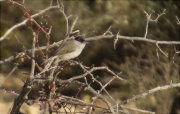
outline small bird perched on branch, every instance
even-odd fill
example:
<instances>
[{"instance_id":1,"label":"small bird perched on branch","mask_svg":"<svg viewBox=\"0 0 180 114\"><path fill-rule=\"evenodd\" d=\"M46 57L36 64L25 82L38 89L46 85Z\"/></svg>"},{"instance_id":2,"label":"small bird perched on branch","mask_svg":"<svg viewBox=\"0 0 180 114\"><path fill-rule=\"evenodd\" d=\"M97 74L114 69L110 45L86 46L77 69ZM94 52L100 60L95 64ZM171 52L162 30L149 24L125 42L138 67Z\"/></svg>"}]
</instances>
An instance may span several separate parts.
<instances>
[{"instance_id":1,"label":"small bird perched on branch","mask_svg":"<svg viewBox=\"0 0 180 114\"><path fill-rule=\"evenodd\" d=\"M80 55L82 51L87 43L85 40L83 35L78 35L72 38L70 38L63 42L58 48L51 56L51 57L46 60L45 59L45 63L47 63L46 67L45 69L47 70L55 59L58 59L58 62L67 60L72 59Z\"/></svg>"}]
</instances>

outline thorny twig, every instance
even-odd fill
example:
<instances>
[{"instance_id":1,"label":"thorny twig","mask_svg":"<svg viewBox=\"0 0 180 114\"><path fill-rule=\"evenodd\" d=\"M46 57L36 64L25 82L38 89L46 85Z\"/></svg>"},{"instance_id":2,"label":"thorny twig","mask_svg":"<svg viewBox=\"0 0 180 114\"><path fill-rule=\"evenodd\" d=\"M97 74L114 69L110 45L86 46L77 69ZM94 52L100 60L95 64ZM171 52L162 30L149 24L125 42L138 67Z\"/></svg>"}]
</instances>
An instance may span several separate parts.
<instances>
[{"instance_id":1,"label":"thorny twig","mask_svg":"<svg viewBox=\"0 0 180 114\"><path fill-rule=\"evenodd\" d=\"M0 61L0 65L1 64L8 62L12 62L11 61L20 57L24 55L24 52L20 52L15 55L9 57L5 59ZM52 48L56 46L61 44L63 42L61 41L56 42L58 43L54 43L48 46L50 47L48 48ZM47 46L43 46L41 47L35 48L35 51L44 50L48 47ZM32 50L33 49L29 49L28 51L27 49L27 52L31 52Z\"/></svg>"},{"instance_id":2,"label":"thorny twig","mask_svg":"<svg viewBox=\"0 0 180 114\"><path fill-rule=\"evenodd\" d=\"M101 108L105 110L107 110L109 109L95 104L93 104L87 103L79 99L78 99L71 97L66 96L62 96L60 99L56 99L58 100L63 103L63 102L66 103L72 104L71 103L75 105L85 106L89 106L99 108ZM71 101L69 100L66 99L71 99Z\"/></svg>"},{"instance_id":3,"label":"thorny twig","mask_svg":"<svg viewBox=\"0 0 180 114\"><path fill-rule=\"evenodd\" d=\"M83 78L88 75L88 74L97 70L105 70L117 78L117 79L127 82L127 80L123 79L116 74L112 71L106 66L101 66L103 67L94 67L92 68L87 72L81 75L77 76L75 76L69 79L70 80L74 80L78 79Z\"/></svg>"},{"instance_id":4,"label":"thorny twig","mask_svg":"<svg viewBox=\"0 0 180 114\"><path fill-rule=\"evenodd\" d=\"M152 94L152 93L164 90L172 88L180 87L180 83L176 83L174 84L170 83L169 85L159 86L150 90L148 90L148 91L138 95L134 95L134 96L128 99L127 99L121 103L118 104L118 109L120 107L124 108L124 105L128 104L130 102L143 98L147 96L148 95ZM114 105L113 108L115 111L117 107L117 105ZM107 111L103 111L102 113L106 112ZM138 111L143 111L141 110L140 110ZM153 113L152 111L151 113Z\"/></svg>"},{"instance_id":5,"label":"thorny twig","mask_svg":"<svg viewBox=\"0 0 180 114\"><path fill-rule=\"evenodd\" d=\"M153 20L152 18L151 20L152 13L156 12L154 11L150 14L148 14L145 10L144 13L145 13L147 18L146 27L144 38L148 37L147 36L148 30L148 25L150 21L155 22L157 22L160 16L163 16L161 15L165 14L166 9L165 8L161 14L158 14L157 18Z\"/></svg>"},{"instance_id":6,"label":"thorny twig","mask_svg":"<svg viewBox=\"0 0 180 114\"><path fill-rule=\"evenodd\" d=\"M30 14L29 10L28 9L27 10L25 6L15 1L11 0L9 1L12 2L12 3L17 5L22 8L22 9L25 13L24 14L28 20L36 25L42 32L46 34L47 40L50 36L45 29L38 24L32 17Z\"/></svg>"},{"instance_id":7,"label":"thorny twig","mask_svg":"<svg viewBox=\"0 0 180 114\"><path fill-rule=\"evenodd\" d=\"M25 19L25 20L13 26L9 29L8 30L2 37L1 35L0 42L7 38L8 35L14 30L22 26L26 25L26 23L27 23L29 19ZM33 15L32 14L31 18L39 17L37 16L41 15L46 12L52 9L56 9L60 7L57 5L55 6L50 6L46 8L45 9L40 11L40 12Z\"/></svg>"},{"instance_id":8,"label":"thorny twig","mask_svg":"<svg viewBox=\"0 0 180 114\"><path fill-rule=\"evenodd\" d=\"M14 91L10 90L9 91L5 89L0 89L1 90L6 93L11 93L18 96L19 94ZM0 85L0 87L1 87L1 86Z\"/></svg>"},{"instance_id":9,"label":"thorny twig","mask_svg":"<svg viewBox=\"0 0 180 114\"><path fill-rule=\"evenodd\" d=\"M86 71L84 72L88 72L91 77L93 82L95 81L97 83L102 87L103 87L102 83L95 78L94 78L93 74L89 72L89 71L85 69L85 66L80 63L81 64L79 64L82 69ZM108 92L104 87L103 89L110 98L115 102L116 102ZM87 82L87 81L86 80L86 82Z\"/></svg>"},{"instance_id":10,"label":"thorny twig","mask_svg":"<svg viewBox=\"0 0 180 114\"><path fill-rule=\"evenodd\" d=\"M132 37L120 35L116 36L118 37L118 39L129 40L133 41L131 40L136 41L142 41L156 44L156 43L160 44L173 45L179 45L180 43L180 41L160 41L146 38L142 37ZM115 35L102 35L90 37L86 38L86 41L96 40L103 39L107 39L105 38L110 39L115 36L117 35L115 33Z\"/></svg>"},{"instance_id":11,"label":"thorny twig","mask_svg":"<svg viewBox=\"0 0 180 114\"><path fill-rule=\"evenodd\" d=\"M136 95L131 98L126 100L119 104L120 108L121 106L133 101L137 100L141 98L145 98L144 97L151 94L155 92L164 90L177 87L180 87L180 83L177 83L168 85L160 86L159 86L150 90L148 90L148 91L138 95Z\"/></svg>"},{"instance_id":12,"label":"thorny twig","mask_svg":"<svg viewBox=\"0 0 180 114\"><path fill-rule=\"evenodd\" d=\"M45 58L45 54L44 53L40 47L39 44L39 40L38 36L40 31L38 31L35 38L36 38L36 43L37 47L41 54L42 54L43 58ZM36 52L36 47L35 50ZM47 47L46 46L46 48L47 48Z\"/></svg>"},{"instance_id":13,"label":"thorny twig","mask_svg":"<svg viewBox=\"0 0 180 114\"><path fill-rule=\"evenodd\" d=\"M15 34L15 37L19 44L23 47L24 51L24 53L30 60L31 58L32 57L28 56L27 49L25 47L16 36Z\"/></svg>"},{"instance_id":14,"label":"thorny twig","mask_svg":"<svg viewBox=\"0 0 180 114\"><path fill-rule=\"evenodd\" d=\"M109 84L116 78L115 76L104 85L100 87L102 88L98 91L99 95L103 89L104 90L107 86ZM95 104L94 103L97 98L97 97L96 95L93 99L92 97L92 101L91 104ZM89 111L89 113L92 113L92 108L94 107L91 107ZM111 110L113 114L116 112L112 111L111 107L110 110Z\"/></svg>"},{"instance_id":15,"label":"thorny twig","mask_svg":"<svg viewBox=\"0 0 180 114\"><path fill-rule=\"evenodd\" d=\"M133 41L131 40L138 41L142 41L156 44L160 44L173 45L180 45L180 42L178 41L160 41L146 38L140 37L133 37L118 35L118 37L117 35L118 39L130 40ZM114 37L114 35L102 35L98 36L90 37L86 38L86 41L97 40L102 39L106 39L106 38L108 39ZM25 53L23 52L19 52L21 53L17 53L15 57L13 56L10 57L0 61L0 64L7 62L9 62L19 57ZM59 41L56 43L52 43L54 44L49 45L49 48L52 48L56 46L61 44L63 41ZM34 51L39 51L40 48L40 50L44 50L48 47L47 46L43 46L39 48L34 49L36 50ZM29 52L31 52L31 49L28 49L30 50L26 50Z\"/></svg>"},{"instance_id":16,"label":"thorny twig","mask_svg":"<svg viewBox=\"0 0 180 114\"><path fill-rule=\"evenodd\" d=\"M48 58L48 54L47 54L49 50L50 37L47 37L47 41L46 52L46 60ZM48 34L51 34L52 25L49 30Z\"/></svg>"},{"instance_id":17,"label":"thorny twig","mask_svg":"<svg viewBox=\"0 0 180 114\"><path fill-rule=\"evenodd\" d=\"M110 111L114 114L114 111L112 107L111 108L111 103L104 97L92 88L91 86L87 85L86 88L86 90L90 91L92 93L98 98L105 102L109 108ZM81 84L83 83L79 82L77 83ZM77 82L77 81L76 80L76 82ZM93 99L93 98L92 97L92 99Z\"/></svg>"}]
</instances>

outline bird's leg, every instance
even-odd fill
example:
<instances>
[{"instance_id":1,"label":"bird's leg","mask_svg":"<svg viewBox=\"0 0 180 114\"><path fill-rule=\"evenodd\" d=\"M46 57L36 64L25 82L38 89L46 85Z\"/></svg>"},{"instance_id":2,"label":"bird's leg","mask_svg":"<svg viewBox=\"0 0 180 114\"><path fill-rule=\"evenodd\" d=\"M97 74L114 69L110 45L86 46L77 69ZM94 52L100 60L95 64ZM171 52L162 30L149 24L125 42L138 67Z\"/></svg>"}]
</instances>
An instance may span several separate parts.
<instances>
[{"instance_id":1,"label":"bird's leg","mask_svg":"<svg viewBox=\"0 0 180 114\"><path fill-rule=\"evenodd\" d=\"M81 63L78 57L76 57L77 61L80 63Z\"/></svg>"}]
</instances>

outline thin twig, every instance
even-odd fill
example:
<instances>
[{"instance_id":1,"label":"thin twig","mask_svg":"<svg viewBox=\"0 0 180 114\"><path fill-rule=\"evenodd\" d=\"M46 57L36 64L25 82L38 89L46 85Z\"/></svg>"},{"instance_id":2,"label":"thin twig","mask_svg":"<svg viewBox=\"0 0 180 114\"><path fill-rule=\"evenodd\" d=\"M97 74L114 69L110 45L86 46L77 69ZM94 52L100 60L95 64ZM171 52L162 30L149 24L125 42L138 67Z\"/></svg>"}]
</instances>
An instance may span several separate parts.
<instances>
[{"instance_id":1,"label":"thin twig","mask_svg":"<svg viewBox=\"0 0 180 114\"><path fill-rule=\"evenodd\" d=\"M139 41L143 41L156 44L156 43L160 44L173 45L179 45L180 43L180 41L160 41L146 38L142 37L132 37L120 35L118 35L118 39L131 40L132 42L132 40L136 41L134 40ZM102 36L104 35L98 35L100 36L95 36L86 38L87 41L96 40L108 38L107 39L114 37L116 35L106 35Z\"/></svg>"},{"instance_id":2,"label":"thin twig","mask_svg":"<svg viewBox=\"0 0 180 114\"><path fill-rule=\"evenodd\" d=\"M97 82L102 88L103 86L103 84L99 81L95 79L97 78L94 78L93 74L92 74L87 70L83 67L85 66L81 64L79 64L81 68L87 72L88 72L91 77L93 81ZM104 87L103 89L110 98L116 103L116 102L108 92ZM87 83L86 79L85 82Z\"/></svg>"},{"instance_id":3,"label":"thin twig","mask_svg":"<svg viewBox=\"0 0 180 114\"><path fill-rule=\"evenodd\" d=\"M107 85L111 83L116 77L115 76L104 85L100 87L102 88L98 91L98 93L99 95L102 91L103 90L107 87ZM97 96L96 96L92 99L94 100L90 103L93 104L94 104L95 100L96 102ZM89 111L89 113L92 113L92 106ZM114 112L115 111L111 112L114 113ZM112 110L111 109L111 111L112 111Z\"/></svg>"},{"instance_id":4,"label":"thin twig","mask_svg":"<svg viewBox=\"0 0 180 114\"><path fill-rule=\"evenodd\" d=\"M159 56L158 49L156 49L156 54L157 52L156 56L157 54L158 59L160 59Z\"/></svg>"},{"instance_id":5,"label":"thin twig","mask_svg":"<svg viewBox=\"0 0 180 114\"><path fill-rule=\"evenodd\" d=\"M60 59L57 58L54 62L53 67L56 67L50 71L50 76L49 74L48 78L53 79L53 76L56 76L54 74L59 62L60 62Z\"/></svg>"},{"instance_id":6,"label":"thin twig","mask_svg":"<svg viewBox=\"0 0 180 114\"><path fill-rule=\"evenodd\" d=\"M69 32L69 25L68 18L71 16L67 17L64 10L64 6L62 2L58 3L60 2L57 0L58 4L60 8L60 13L61 11L66 21L66 36L68 36Z\"/></svg>"},{"instance_id":7,"label":"thin twig","mask_svg":"<svg viewBox=\"0 0 180 114\"><path fill-rule=\"evenodd\" d=\"M31 70L30 74L30 78L31 80L34 76L35 64L35 54L36 40L36 33L34 31L33 34L34 38L33 36L32 47L32 49L31 54L33 59L32 60Z\"/></svg>"},{"instance_id":8,"label":"thin twig","mask_svg":"<svg viewBox=\"0 0 180 114\"><path fill-rule=\"evenodd\" d=\"M72 33L73 30L78 19L78 16L76 16L75 20L74 20L72 25L70 29L70 32L68 33Z\"/></svg>"},{"instance_id":9,"label":"thin twig","mask_svg":"<svg viewBox=\"0 0 180 114\"><path fill-rule=\"evenodd\" d=\"M5 59L0 61L0 64L7 63L5 62L10 62L15 59L20 57L25 54L24 52L20 52L15 55L9 57ZM61 44L63 41L62 40L60 41L56 42L58 43L54 43L50 45L49 44L49 48L52 48L56 46ZM45 50L47 46L43 46L41 47L35 48L35 51L44 50ZM29 49L28 51L27 49L27 52L31 52L32 50L33 49Z\"/></svg>"},{"instance_id":10,"label":"thin twig","mask_svg":"<svg viewBox=\"0 0 180 114\"><path fill-rule=\"evenodd\" d=\"M0 89L1 90L6 93L11 93L18 96L19 94L14 91L10 90L11 91L4 89ZM1 87L1 86L0 85L0 87Z\"/></svg>"},{"instance_id":11,"label":"thin twig","mask_svg":"<svg viewBox=\"0 0 180 114\"><path fill-rule=\"evenodd\" d=\"M156 44L157 48L159 49L162 54L164 54L167 58L168 56L168 54L163 51L162 50L159 46L157 42Z\"/></svg>"},{"instance_id":12,"label":"thin twig","mask_svg":"<svg viewBox=\"0 0 180 114\"><path fill-rule=\"evenodd\" d=\"M108 33L110 33L112 36L112 32L110 30L112 26L111 26L106 30L107 31L102 34L105 35Z\"/></svg>"},{"instance_id":13,"label":"thin twig","mask_svg":"<svg viewBox=\"0 0 180 114\"><path fill-rule=\"evenodd\" d=\"M180 22L177 16L176 17L178 26L179 24L180 26Z\"/></svg>"},{"instance_id":14,"label":"thin twig","mask_svg":"<svg viewBox=\"0 0 180 114\"><path fill-rule=\"evenodd\" d=\"M178 55L180 52L180 51L177 51L175 47L174 45L174 47L175 53L173 57L173 62L174 64L174 59L177 53Z\"/></svg>"},{"instance_id":15,"label":"thin twig","mask_svg":"<svg viewBox=\"0 0 180 114\"><path fill-rule=\"evenodd\" d=\"M145 10L144 12L146 15L147 19L145 32L144 37L145 39L147 36L148 30L148 26L150 21L153 22L157 22L160 16L163 16L161 15L165 14L166 9L165 8L161 14L158 14L157 18L153 20L151 17L153 15L151 14L155 12L154 11L150 14L148 14Z\"/></svg>"},{"instance_id":16,"label":"thin twig","mask_svg":"<svg viewBox=\"0 0 180 114\"><path fill-rule=\"evenodd\" d=\"M48 52L49 50L50 38L50 37L52 26L51 26L48 33L49 35L47 38L47 42L46 51L47 54ZM46 59L48 59L48 54L47 55L46 53Z\"/></svg>"},{"instance_id":17,"label":"thin twig","mask_svg":"<svg viewBox=\"0 0 180 114\"><path fill-rule=\"evenodd\" d=\"M96 97L102 100L108 105L109 109L110 110L112 114L116 114L115 113L110 102L100 94L94 90L91 86L87 86L86 89L93 93Z\"/></svg>"},{"instance_id":18,"label":"thin twig","mask_svg":"<svg viewBox=\"0 0 180 114\"><path fill-rule=\"evenodd\" d=\"M77 76L75 76L69 79L69 80L73 80L80 79L88 75L88 74L97 70L105 70L110 73L114 76L117 76L115 77L121 80L126 82L127 80L121 78L107 67L105 66L101 66L103 67L94 67L87 72L81 75Z\"/></svg>"},{"instance_id":19,"label":"thin twig","mask_svg":"<svg viewBox=\"0 0 180 114\"><path fill-rule=\"evenodd\" d=\"M114 42L114 49L116 49L116 46L118 39L119 32L118 32L115 37Z\"/></svg>"},{"instance_id":20,"label":"thin twig","mask_svg":"<svg viewBox=\"0 0 180 114\"><path fill-rule=\"evenodd\" d=\"M45 57L45 56L44 52L40 49L39 42L39 38L38 38L40 31L38 31L36 37L36 43L37 47L42 55L43 57L44 59ZM35 50L36 52L36 47ZM47 47L46 46L46 48L47 48Z\"/></svg>"},{"instance_id":21,"label":"thin twig","mask_svg":"<svg viewBox=\"0 0 180 114\"><path fill-rule=\"evenodd\" d=\"M171 88L180 87L180 83L176 83L174 84L166 85L162 86L159 86L150 90L148 90L148 91L138 95L136 95L129 99L127 99L121 103L120 102L119 106L124 105L130 102L140 99L140 98L144 98L144 97L153 93L156 92L169 89Z\"/></svg>"},{"instance_id":22,"label":"thin twig","mask_svg":"<svg viewBox=\"0 0 180 114\"><path fill-rule=\"evenodd\" d=\"M0 42L7 38L8 35L14 30L22 26L26 25L26 23L27 23L29 19L25 19L25 20L13 26L9 29L8 28L8 32L7 30L6 32L2 37L1 35ZM50 6L46 8L45 9L40 11L40 12L35 14L30 17L34 18L37 17L50 10L53 9L59 8L59 6L57 5L55 6Z\"/></svg>"},{"instance_id":23,"label":"thin twig","mask_svg":"<svg viewBox=\"0 0 180 114\"><path fill-rule=\"evenodd\" d=\"M153 112L145 110L135 108L125 107L127 106L122 106L120 107L126 109L136 111L143 113L154 114L156 113L154 112Z\"/></svg>"},{"instance_id":24,"label":"thin twig","mask_svg":"<svg viewBox=\"0 0 180 114\"><path fill-rule=\"evenodd\" d=\"M89 106L99 108L106 110L108 110L108 108L105 108L105 107L94 104L87 103L79 99L77 99L72 97L64 96L65 95L61 96L60 100L59 98L58 100L63 103L67 103L76 105L85 106ZM69 100L64 100L67 99L71 99L71 101Z\"/></svg>"},{"instance_id":25,"label":"thin twig","mask_svg":"<svg viewBox=\"0 0 180 114\"><path fill-rule=\"evenodd\" d=\"M18 69L17 65L18 67L18 63L15 63L15 65L13 69L11 71L4 79L1 83L0 86L1 87L5 81L14 71Z\"/></svg>"}]
</instances>

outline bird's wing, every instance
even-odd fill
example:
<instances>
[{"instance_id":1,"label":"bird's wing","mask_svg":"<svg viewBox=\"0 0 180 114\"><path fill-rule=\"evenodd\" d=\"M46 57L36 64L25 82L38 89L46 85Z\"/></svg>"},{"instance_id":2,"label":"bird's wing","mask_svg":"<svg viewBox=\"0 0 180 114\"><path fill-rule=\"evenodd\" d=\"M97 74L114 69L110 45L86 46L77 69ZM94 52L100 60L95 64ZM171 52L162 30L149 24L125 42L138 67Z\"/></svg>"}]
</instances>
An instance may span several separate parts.
<instances>
[{"instance_id":1,"label":"bird's wing","mask_svg":"<svg viewBox=\"0 0 180 114\"><path fill-rule=\"evenodd\" d=\"M55 55L62 55L64 53L69 53L75 51L77 46L76 45L76 44L71 41L73 40L69 40L63 43L63 44L59 46L57 50L52 54Z\"/></svg>"}]
</instances>

